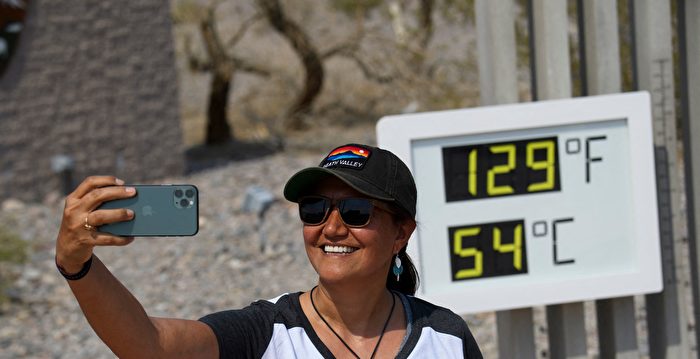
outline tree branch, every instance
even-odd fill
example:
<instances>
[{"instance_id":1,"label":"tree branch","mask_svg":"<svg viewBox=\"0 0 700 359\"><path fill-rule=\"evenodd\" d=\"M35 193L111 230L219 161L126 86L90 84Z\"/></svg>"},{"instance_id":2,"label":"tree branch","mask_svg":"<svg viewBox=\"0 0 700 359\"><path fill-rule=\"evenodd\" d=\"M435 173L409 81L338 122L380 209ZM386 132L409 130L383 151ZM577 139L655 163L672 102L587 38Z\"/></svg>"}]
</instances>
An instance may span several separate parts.
<instances>
[{"instance_id":1,"label":"tree branch","mask_svg":"<svg viewBox=\"0 0 700 359\"><path fill-rule=\"evenodd\" d=\"M344 53L348 53L353 52L357 50L357 43L343 43L329 49L321 53L320 57L324 60L326 60L334 56L338 56Z\"/></svg>"},{"instance_id":2,"label":"tree branch","mask_svg":"<svg viewBox=\"0 0 700 359\"><path fill-rule=\"evenodd\" d=\"M370 99L365 107L364 105L364 110L358 109L357 107L348 105L341 100L337 100L320 107L317 111L318 114L323 116L328 115L339 112L353 117L360 118L373 118L375 114L375 109L377 104L377 100Z\"/></svg>"},{"instance_id":3,"label":"tree branch","mask_svg":"<svg viewBox=\"0 0 700 359\"><path fill-rule=\"evenodd\" d=\"M233 36L228 42L226 48L231 48L235 46L243 37L251 25L252 25L256 22L264 17L264 14L257 12L254 16L244 21L243 23Z\"/></svg>"},{"instance_id":4,"label":"tree branch","mask_svg":"<svg viewBox=\"0 0 700 359\"><path fill-rule=\"evenodd\" d=\"M344 57L353 60L366 78L379 83L388 83L395 79L391 76L383 75L379 74L372 70L372 67L365 62L359 54L360 43L364 36L364 32L361 28L356 35L346 42L335 46L325 51L321 55L321 59L326 60L332 57L337 56Z\"/></svg>"},{"instance_id":5,"label":"tree branch","mask_svg":"<svg viewBox=\"0 0 700 359\"><path fill-rule=\"evenodd\" d=\"M364 36L364 32L360 29L357 34L351 37L348 41L344 42L322 52L320 56L323 61L334 56L337 56L344 53L358 52L360 44Z\"/></svg>"},{"instance_id":6,"label":"tree branch","mask_svg":"<svg viewBox=\"0 0 700 359\"><path fill-rule=\"evenodd\" d=\"M434 29L432 16L434 5L434 0L420 0L420 6L419 21L421 25L422 30L419 36L419 43L422 50L426 49L433 35Z\"/></svg>"},{"instance_id":7,"label":"tree branch","mask_svg":"<svg viewBox=\"0 0 700 359\"><path fill-rule=\"evenodd\" d=\"M373 70L371 66L364 61L355 51L343 51L341 50L333 55L344 57L351 60L355 63L362 73L366 79L373 81L380 84L385 84L394 81L394 76L388 75L383 75L378 73Z\"/></svg>"},{"instance_id":8,"label":"tree branch","mask_svg":"<svg viewBox=\"0 0 700 359\"><path fill-rule=\"evenodd\" d=\"M205 45L211 62L215 64L226 62L227 57L220 38L216 29L216 18L215 14L216 8L221 1L216 1L213 5L206 10L206 14L200 22L200 28Z\"/></svg>"},{"instance_id":9,"label":"tree branch","mask_svg":"<svg viewBox=\"0 0 700 359\"><path fill-rule=\"evenodd\" d=\"M353 52L348 54L343 53L343 56L347 57L353 60L366 78L375 82L382 84L388 83L393 81L395 77L388 75L383 75L375 72L368 64L364 62L362 58L358 56L358 54Z\"/></svg>"},{"instance_id":10,"label":"tree branch","mask_svg":"<svg viewBox=\"0 0 700 359\"><path fill-rule=\"evenodd\" d=\"M231 57L231 60L235 69L239 71L243 71L246 72L265 77L269 77L271 75L271 71L265 68L258 66L243 59L235 57Z\"/></svg>"},{"instance_id":11,"label":"tree branch","mask_svg":"<svg viewBox=\"0 0 700 359\"><path fill-rule=\"evenodd\" d=\"M256 2L272 27L283 36L285 37L294 50L304 66L304 86L291 107L288 111L288 128L296 129L303 128L302 115L310 111L313 102L321 91L324 79L324 71L323 64L318 51L313 44L310 38L301 27L300 25L291 19L287 18L279 0L256 0Z\"/></svg>"},{"instance_id":12,"label":"tree branch","mask_svg":"<svg viewBox=\"0 0 700 359\"><path fill-rule=\"evenodd\" d=\"M184 40L184 51L187 59L188 67L191 71L198 72L206 72L210 71L212 67L210 61L203 60L194 54L191 48L191 36L186 36Z\"/></svg>"}]
</instances>

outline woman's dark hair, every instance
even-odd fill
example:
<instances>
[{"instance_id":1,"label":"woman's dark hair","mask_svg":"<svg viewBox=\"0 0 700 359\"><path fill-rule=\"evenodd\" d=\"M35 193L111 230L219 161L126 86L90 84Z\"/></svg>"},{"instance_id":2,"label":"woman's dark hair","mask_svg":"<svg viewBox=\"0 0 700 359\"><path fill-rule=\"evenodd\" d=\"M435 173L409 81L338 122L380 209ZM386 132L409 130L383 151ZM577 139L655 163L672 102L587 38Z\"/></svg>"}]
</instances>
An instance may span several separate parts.
<instances>
[{"instance_id":1,"label":"woman's dark hair","mask_svg":"<svg viewBox=\"0 0 700 359\"><path fill-rule=\"evenodd\" d=\"M396 281L396 276L393 272L394 260L392 257L392 262L387 275L386 288L397 291L407 295L414 295L419 286L419 275L410 257L406 252L406 245L397 253L404 271L400 275L400 280ZM388 204L396 214L394 216L394 220L398 223L405 221L414 221L414 218L403 209L390 203Z\"/></svg>"}]
</instances>

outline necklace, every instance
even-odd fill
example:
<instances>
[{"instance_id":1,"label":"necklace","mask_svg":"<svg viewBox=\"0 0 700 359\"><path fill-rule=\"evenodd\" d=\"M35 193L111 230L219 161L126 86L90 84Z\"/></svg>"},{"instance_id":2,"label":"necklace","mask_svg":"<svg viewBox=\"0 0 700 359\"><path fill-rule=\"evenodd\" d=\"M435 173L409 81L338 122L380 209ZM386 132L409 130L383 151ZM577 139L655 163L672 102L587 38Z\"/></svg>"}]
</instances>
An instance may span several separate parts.
<instances>
[{"instance_id":1,"label":"necklace","mask_svg":"<svg viewBox=\"0 0 700 359\"><path fill-rule=\"evenodd\" d=\"M312 306L316 313L330 330L341 342L357 359L360 359L360 357L356 352L352 350L349 346L341 337L331 326L326 320L317 308L314 301L313 296L314 290L318 287L316 286L310 291L310 297ZM382 331L378 340L371 355L370 359L373 359L377 351L382 339L393 313L395 305L395 297L392 292L392 304L390 312L388 317L383 327Z\"/></svg>"}]
</instances>

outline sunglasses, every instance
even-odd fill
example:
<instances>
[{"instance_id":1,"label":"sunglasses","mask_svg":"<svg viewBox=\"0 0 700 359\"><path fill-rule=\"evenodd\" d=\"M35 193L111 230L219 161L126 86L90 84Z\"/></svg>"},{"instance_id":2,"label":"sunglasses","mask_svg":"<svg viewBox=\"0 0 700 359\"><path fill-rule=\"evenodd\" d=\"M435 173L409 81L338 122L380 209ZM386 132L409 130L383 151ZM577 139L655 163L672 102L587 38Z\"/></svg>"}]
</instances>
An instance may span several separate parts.
<instances>
[{"instance_id":1,"label":"sunglasses","mask_svg":"<svg viewBox=\"0 0 700 359\"><path fill-rule=\"evenodd\" d=\"M364 198L346 198L338 200L334 202L329 198L321 196L307 196L302 198L298 201L300 220L307 225L320 225L326 221L334 206L338 209L341 219L346 226L351 227L364 227L369 223L373 209L375 207L390 213L395 214L386 204L375 200Z\"/></svg>"}]
</instances>

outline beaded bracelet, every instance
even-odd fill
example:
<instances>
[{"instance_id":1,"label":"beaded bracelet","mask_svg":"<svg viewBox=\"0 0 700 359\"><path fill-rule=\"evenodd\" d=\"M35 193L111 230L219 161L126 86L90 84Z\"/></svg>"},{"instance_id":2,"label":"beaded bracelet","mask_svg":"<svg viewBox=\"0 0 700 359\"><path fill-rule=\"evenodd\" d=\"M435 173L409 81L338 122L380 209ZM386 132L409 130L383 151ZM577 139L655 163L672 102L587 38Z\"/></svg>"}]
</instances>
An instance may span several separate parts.
<instances>
[{"instance_id":1,"label":"beaded bracelet","mask_svg":"<svg viewBox=\"0 0 700 359\"><path fill-rule=\"evenodd\" d=\"M59 272L65 279L70 280L78 280L84 277L89 272L93 260L93 256L91 256L88 261L84 263L82 268L79 272L72 274L66 272L64 268L57 263L57 259L55 259L56 265Z\"/></svg>"}]
</instances>

